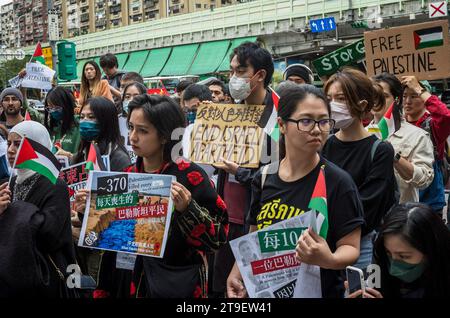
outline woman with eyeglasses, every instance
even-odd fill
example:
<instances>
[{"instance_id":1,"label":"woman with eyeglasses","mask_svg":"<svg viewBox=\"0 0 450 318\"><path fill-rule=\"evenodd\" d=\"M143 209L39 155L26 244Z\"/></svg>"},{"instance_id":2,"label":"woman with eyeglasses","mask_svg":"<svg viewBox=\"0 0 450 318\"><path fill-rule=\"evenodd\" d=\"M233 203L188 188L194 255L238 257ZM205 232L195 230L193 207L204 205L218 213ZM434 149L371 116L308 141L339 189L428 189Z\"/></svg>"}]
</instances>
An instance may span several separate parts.
<instances>
[{"instance_id":1,"label":"woman with eyeglasses","mask_svg":"<svg viewBox=\"0 0 450 318\"><path fill-rule=\"evenodd\" d=\"M363 73L355 69L347 68L335 74L325 83L324 90L331 105L331 115L336 121L336 128L340 130L328 139L322 151L323 156L350 174L358 189L364 209L365 226L362 228L361 255L355 266L364 269L371 263L373 246L372 242L375 232L379 228L382 218L396 201L396 193L397 187L394 172L394 149L389 143L380 141L376 136L372 135L363 127L362 120L366 114L372 110L379 111L385 104L384 92L379 84L374 83Z\"/></svg>"},{"instance_id":2,"label":"woman with eyeglasses","mask_svg":"<svg viewBox=\"0 0 450 318\"><path fill-rule=\"evenodd\" d=\"M311 85L303 85L283 91L279 102L278 121L285 147L285 157L278 163L271 164L257 173L252 184L252 198L248 221L251 233L276 223L299 215L310 210L308 206L320 174L324 177L328 210L328 232L325 239L310 229L304 232L297 243L296 255L299 261L321 267L321 279L322 297L337 298L343 297L343 289L339 271L358 260L361 226L363 225L362 208L357 189L350 176L344 171L319 155L319 151L336 123L330 117L330 110L327 100L319 89ZM236 298L245 297L247 293L243 283L241 274L236 263L227 280L227 297Z\"/></svg>"},{"instance_id":3,"label":"woman with eyeglasses","mask_svg":"<svg viewBox=\"0 0 450 318\"><path fill-rule=\"evenodd\" d=\"M54 147L57 155L66 156L70 159L76 153L80 143L79 123L74 114L74 109L76 106L75 100L70 91L62 87L56 87L47 94L45 101L44 124L50 133Z\"/></svg>"}]
</instances>

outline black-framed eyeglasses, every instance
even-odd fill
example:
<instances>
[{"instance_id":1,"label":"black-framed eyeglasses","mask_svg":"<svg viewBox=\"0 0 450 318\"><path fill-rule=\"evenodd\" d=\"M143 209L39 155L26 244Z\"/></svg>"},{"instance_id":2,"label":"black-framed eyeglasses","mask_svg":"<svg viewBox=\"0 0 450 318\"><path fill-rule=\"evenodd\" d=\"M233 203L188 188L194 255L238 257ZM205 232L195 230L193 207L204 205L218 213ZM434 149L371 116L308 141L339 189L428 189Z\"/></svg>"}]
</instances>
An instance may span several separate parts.
<instances>
[{"instance_id":1,"label":"black-framed eyeglasses","mask_svg":"<svg viewBox=\"0 0 450 318\"><path fill-rule=\"evenodd\" d=\"M335 124L335 120L330 118L324 119L316 120L309 118L302 118L297 120L292 119L288 119L285 121L296 123L297 125L298 130L305 132L311 132L317 124L321 132L329 132L334 128Z\"/></svg>"}]
</instances>

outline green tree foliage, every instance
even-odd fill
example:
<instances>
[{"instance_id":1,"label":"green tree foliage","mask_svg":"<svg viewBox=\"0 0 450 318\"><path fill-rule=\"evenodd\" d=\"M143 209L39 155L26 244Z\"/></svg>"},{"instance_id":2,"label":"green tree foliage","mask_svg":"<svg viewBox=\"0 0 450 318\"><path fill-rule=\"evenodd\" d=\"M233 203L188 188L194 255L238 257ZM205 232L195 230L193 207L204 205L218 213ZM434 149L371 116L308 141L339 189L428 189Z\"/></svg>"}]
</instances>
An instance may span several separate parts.
<instances>
[{"instance_id":1,"label":"green tree foliage","mask_svg":"<svg viewBox=\"0 0 450 318\"><path fill-rule=\"evenodd\" d=\"M5 60L0 61L0 84L1 90L9 86L8 80L14 77L23 69L24 69L26 64L29 59L29 57L25 57L23 60L19 60L15 59L9 61Z\"/></svg>"}]
</instances>

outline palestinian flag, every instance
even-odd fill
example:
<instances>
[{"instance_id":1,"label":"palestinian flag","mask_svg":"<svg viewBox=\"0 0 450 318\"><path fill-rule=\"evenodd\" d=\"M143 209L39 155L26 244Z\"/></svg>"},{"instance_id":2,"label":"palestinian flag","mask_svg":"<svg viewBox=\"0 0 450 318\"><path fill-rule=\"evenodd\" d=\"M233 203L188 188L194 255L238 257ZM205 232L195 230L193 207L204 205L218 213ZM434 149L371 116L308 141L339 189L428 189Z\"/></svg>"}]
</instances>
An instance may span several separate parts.
<instances>
[{"instance_id":1,"label":"palestinian flag","mask_svg":"<svg viewBox=\"0 0 450 318\"><path fill-rule=\"evenodd\" d=\"M280 135L279 128L277 120L278 114L278 110L279 100L280 98L276 92L271 88L270 89L272 93L272 97L273 105L272 112L266 125L264 129L264 132L268 135L276 142L280 141L279 140Z\"/></svg>"},{"instance_id":2,"label":"palestinian flag","mask_svg":"<svg viewBox=\"0 0 450 318\"><path fill-rule=\"evenodd\" d=\"M28 111L26 111L25 115L25 119L23 120L27 121L31 121L32 120L30 115Z\"/></svg>"},{"instance_id":3,"label":"palestinian flag","mask_svg":"<svg viewBox=\"0 0 450 318\"><path fill-rule=\"evenodd\" d=\"M30 62L38 62L44 65L45 65L45 58L44 58L40 42L38 42L36 46L35 50Z\"/></svg>"},{"instance_id":4,"label":"palestinian flag","mask_svg":"<svg viewBox=\"0 0 450 318\"><path fill-rule=\"evenodd\" d=\"M395 131L395 125L394 118L392 113L394 105L394 103L392 103L392 104L386 112L383 118L379 121L378 125L381 135L381 140L385 140L391 136Z\"/></svg>"},{"instance_id":5,"label":"palestinian flag","mask_svg":"<svg viewBox=\"0 0 450 318\"><path fill-rule=\"evenodd\" d=\"M25 137L22 139L22 144L16 158L15 168L28 169L36 172L41 175L45 176L47 178L54 184L55 184L58 178L60 172L61 166L59 162L49 149L45 147L39 143Z\"/></svg>"},{"instance_id":6,"label":"palestinian flag","mask_svg":"<svg viewBox=\"0 0 450 318\"><path fill-rule=\"evenodd\" d=\"M319 235L325 239L326 239L329 225L328 222L327 194L324 170L325 166L322 166L320 170L311 199L308 206L309 209L319 212L317 219L321 225L319 231Z\"/></svg>"},{"instance_id":7,"label":"palestinian flag","mask_svg":"<svg viewBox=\"0 0 450 318\"><path fill-rule=\"evenodd\" d=\"M85 168L89 171L94 170L101 171L105 171L107 170L101 157L101 154L99 148L93 143L91 143Z\"/></svg>"},{"instance_id":8,"label":"palestinian flag","mask_svg":"<svg viewBox=\"0 0 450 318\"><path fill-rule=\"evenodd\" d=\"M431 28L418 30L414 31L414 37L415 49L431 48L429 47L443 46L443 30L441 26Z\"/></svg>"}]
</instances>

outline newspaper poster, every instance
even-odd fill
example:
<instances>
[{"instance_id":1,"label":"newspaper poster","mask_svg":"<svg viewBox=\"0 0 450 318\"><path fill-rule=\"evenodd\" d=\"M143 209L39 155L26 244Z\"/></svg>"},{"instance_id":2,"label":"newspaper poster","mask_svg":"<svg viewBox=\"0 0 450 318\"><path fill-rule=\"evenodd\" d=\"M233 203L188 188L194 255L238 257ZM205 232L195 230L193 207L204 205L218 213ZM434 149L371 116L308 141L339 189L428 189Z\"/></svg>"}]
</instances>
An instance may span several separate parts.
<instances>
[{"instance_id":1,"label":"newspaper poster","mask_svg":"<svg viewBox=\"0 0 450 318\"><path fill-rule=\"evenodd\" d=\"M172 182L175 180L175 176L132 173L126 173L95 171L90 171L88 186L89 190L84 218L78 245L84 247L162 258L164 254L173 208L173 203L171 197Z\"/></svg>"},{"instance_id":2,"label":"newspaper poster","mask_svg":"<svg viewBox=\"0 0 450 318\"><path fill-rule=\"evenodd\" d=\"M69 189L69 193L71 208L74 209L75 195L78 190L87 188L88 172L85 168L86 162L81 163L70 166L67 166L61 169L59 177L65 181ZM101 157L108 171L110 170L110 156L106 155ZM57 156L59 161L60 157L61 156Z\"/></svg>"},{"instance_id":3,"label":"newspaper poster","mask_svg":"<svg viewBox=\"0 0 450 318\"><path fill-rule=\"evenodd\" d=\"M52 89L52 81L55 74L55 71L45 65L38 63L26 63L26 74L23 79L21 86L23 87L41 89Z\"/></svg>"},{"instance_id":4,"label":"newspaper poster","mask_svg":"<svg viewBox=\"0 0 450 318\"><path fill-rule=\"evenodd\" d=\"M321 297L320 276L320 267L304 264L297 260L295 250L297 242L303 231L310 227L317 232L319 222L314 211L309 211L301 215L275 224L258 231L251 233L229 242L242 276L249 298L294 298ZM295 287L300 284L302 288Z\"/></svg>"},{"instance_id":5,"label":"newspaper poster","mask_svg":"<svg viewBox=\"0 0 450 318\"><path fill-rule=\"evenodd\" d=\"M223 164L223 159L237 163L240 167L255 168L259 166L264 138L263 130L258 124L264 109L264 105L239 105L217 104L202 104L198 107L191 138L191 143L190 152L186 154L193 162L200 164L206 164L220 166Z\"/></svg>"}]
</instances>

